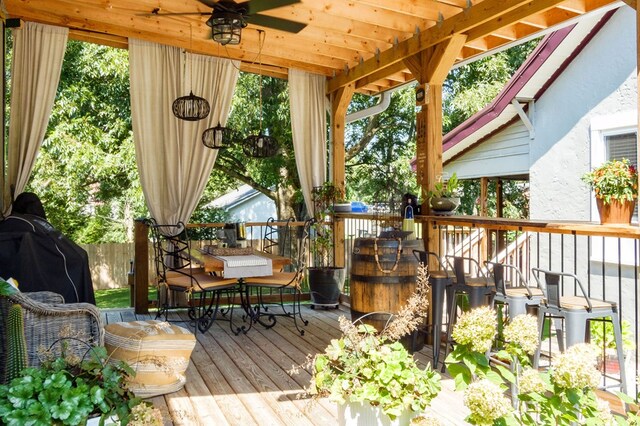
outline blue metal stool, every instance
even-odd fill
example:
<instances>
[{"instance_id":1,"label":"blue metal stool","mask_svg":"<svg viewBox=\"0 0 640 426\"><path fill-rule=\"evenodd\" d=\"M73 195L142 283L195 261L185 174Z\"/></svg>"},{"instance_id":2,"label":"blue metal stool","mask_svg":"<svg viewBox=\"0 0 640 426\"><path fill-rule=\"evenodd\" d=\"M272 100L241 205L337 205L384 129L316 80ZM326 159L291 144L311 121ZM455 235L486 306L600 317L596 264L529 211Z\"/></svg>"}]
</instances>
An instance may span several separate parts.
<instances>
[{"instance_id":1,"label":"blue metal stool","mask_svg":"<svg viewBox=\"0 0 640 426\"><path fill-rule=\"evenodd\" d=\"M623 346L621 329L616 302L590 298L587 294L582 284L576 275L569 273L548 271L537 268L532 268L533 276L540 285L540 276L544 276L546 287L546 299L539 305L538 318L539 336L542 341L545 317L564 318L566 327L566 346L569 347L578 343L587 342L587 324L589 319L611 317L613 327L617 353L620 366L620 386L623 393L627 390L626 374L623 361ZM561 278L571 280L580 291L581 295L561 296ZM538 368L540 353L540 344L534 358L534 368ZM557 330L560 342L562 341L562 328ZM560 350L565 350L560 343Z\"/></svg>"}]
</instances>

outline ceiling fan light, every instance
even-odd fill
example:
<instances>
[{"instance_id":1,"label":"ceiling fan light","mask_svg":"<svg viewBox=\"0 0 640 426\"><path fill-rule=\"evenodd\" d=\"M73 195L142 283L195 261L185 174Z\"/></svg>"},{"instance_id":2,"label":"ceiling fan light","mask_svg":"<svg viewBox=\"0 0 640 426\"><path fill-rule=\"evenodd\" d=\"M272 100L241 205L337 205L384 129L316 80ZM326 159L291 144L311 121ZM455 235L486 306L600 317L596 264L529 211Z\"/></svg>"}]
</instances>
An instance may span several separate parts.
<instances>
[{"instance_id":1,"label":"ceiling fan light","mask_svg":"<svg viewBox=\"0 0 640 426\"><path fill-rule=\"evenodd\" d=\"M236 45L240 43L241 39L241 29L247 26L240 14L219 12L207 19L207 25L212 28L212 39L217 42L223 45L231 44L232 45Z\"/></svg>"},{"instance_id":2,"label":"ceiling fan light","mask_svg":"<svg viewBox=\"0 0 640 426\"><path fill-rule=\"evenodd\" d=\"M197 121L206 118L210 111L210 106L207 100L201 97L195 96L191 90L190 95L177 98L172 105L172 109L173 113L177 118L188 121Z\"/></svg>"}]
</instances>

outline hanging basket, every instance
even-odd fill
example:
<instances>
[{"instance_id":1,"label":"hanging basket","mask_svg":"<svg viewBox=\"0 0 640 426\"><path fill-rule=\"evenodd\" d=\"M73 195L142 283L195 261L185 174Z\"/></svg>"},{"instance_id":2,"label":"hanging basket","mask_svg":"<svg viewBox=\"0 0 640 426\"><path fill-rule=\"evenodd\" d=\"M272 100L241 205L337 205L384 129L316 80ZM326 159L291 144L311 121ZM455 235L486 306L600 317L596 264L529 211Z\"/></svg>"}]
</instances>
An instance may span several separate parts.
<instances>
[{"instance_id":1,"label":"hanging basket","mask_svg":"<svg viewBox=\"0 0 640 426\"><path fill-rule=\"evenodd\" d=\"M601 224L630 224L633 214L635 208L636 200L633 201L612 199L609 204L605 204L603 200L599 198L596 198L596 202L600 218Z\"/></svg>"}]
</instances>

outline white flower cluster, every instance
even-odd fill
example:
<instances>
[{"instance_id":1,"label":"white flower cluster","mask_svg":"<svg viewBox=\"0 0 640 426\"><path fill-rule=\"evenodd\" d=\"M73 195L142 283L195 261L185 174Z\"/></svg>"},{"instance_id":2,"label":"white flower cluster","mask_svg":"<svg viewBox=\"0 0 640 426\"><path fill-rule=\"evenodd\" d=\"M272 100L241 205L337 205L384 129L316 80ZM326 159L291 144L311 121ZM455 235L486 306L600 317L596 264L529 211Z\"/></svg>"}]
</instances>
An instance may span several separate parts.
<instances>
[{"instance_id":1,"label":"white flower cluster","mask_svg":"<svg viewBox=\"0 0 640 426\"><path fill-rule=\"evenodd\" d=\"M452 335L453 339L460 345L470 345L473 351L483 353L489 350L496 335L497 319L495 311L487 306L477 308L463 314L455 325Z\"/></svg>"},{"instance_id":2,"label":"white flower cluster","mask_svg":"<svg viewBox=\"0 0 640 426\"><path fill-rule=\"evenodd\" d=\"M540 373L536 369L528 368L524 369L518 379L518 384L519 392L523 394L535 393L542 394L546 391L546 387L543 379Z\"/></svg>"},{"instance_id":3,"label":"white flower cluster","mask_svg":"<svg viewBox=\"0 0 640 426\"><path fill-rule=\"evenodd\" d=\"M515 316L511 321L504 329L504 337L506 341L519 346L529 355L533 355L536 351L539 343L538 332L538 322L536 317L526 314Z\"/></svg>"},{"instance_id":4,"label":"white flower cluster","mask_svg":"<svg viewBox=\"0 0 640 426\"><path fill-rule=\"evenodd\" d=\"M602 399L598 398L596 402L597 402L597 409L596 418L600 424L605 425L612 425L616 424L613 416L611 412L610 406L608 402Z\"/></svg>"},{"instance_id":5,"label":"white flower cluster","mask_svg":"<svg viewBox=\"0 0 640 426\"><path fill-rule=\"evenodd\" d=\"M499 386L486 378L477 382L471 383L464 392L464 404L471 412L468 420L474 424L479 425L493 425L494 420L508 415L512 410L510 403Z\"/></svg>"},{"instance_id":6,"label":"white flower cluster","mask_svg":"<svg viewBox=\"0 0 640 426\"><path fill-rule=\"evenodd\" d=\"M600 372L596 369L597 355L597 349L591 345L582 343L571 346L563 353L557 356L552 365L551 377L554 383L559 386L567 389L571 388L575 389L596 388L599 384L601 376Z\"/></svg>"}]
</instances>

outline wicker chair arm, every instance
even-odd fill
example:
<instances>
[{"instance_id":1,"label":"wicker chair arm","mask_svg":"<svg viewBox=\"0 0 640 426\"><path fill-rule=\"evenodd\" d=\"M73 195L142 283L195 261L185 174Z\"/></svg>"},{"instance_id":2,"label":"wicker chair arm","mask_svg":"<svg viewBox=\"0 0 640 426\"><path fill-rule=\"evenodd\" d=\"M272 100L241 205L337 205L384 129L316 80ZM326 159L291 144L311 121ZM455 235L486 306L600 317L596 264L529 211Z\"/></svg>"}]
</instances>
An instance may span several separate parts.
<instances>
[{"instance_id":1,"label":"wicker chair arm","mask_svg":"<svg viewBox=\"0 0 640 426\"><path fill-rule=\"evenodd\" d=\"M87 303L59 304L45 304L20 293L8 297L10 303L20 304L23 308L25 335L27 341L28 361L30 366L36 366L40 364L40 359L39 355L42 350L47 350L63 336L76 337L94 346L103 345L104 341L104 329L99 310L94 305ZM79 344L70 344L70 350L81 357L86 352L87 347ZM62 348L55 348L56 353Z\"/></svg>"},{"instance_id":2,"label":"wicker chair arm","mask_svg":"<svg viewBox=\"0 0 640 426\"><path fill-rule=\"evenodd\" d=\"M26 292L22 294L31 299L42 303L51 304L64 304L65 302L64 297L57 293L49 291L41 291L37 292Z\"/></svg>"}]
</instances>

